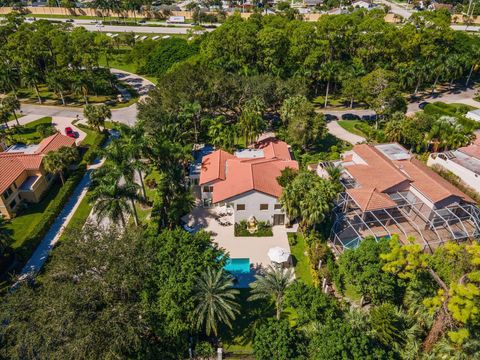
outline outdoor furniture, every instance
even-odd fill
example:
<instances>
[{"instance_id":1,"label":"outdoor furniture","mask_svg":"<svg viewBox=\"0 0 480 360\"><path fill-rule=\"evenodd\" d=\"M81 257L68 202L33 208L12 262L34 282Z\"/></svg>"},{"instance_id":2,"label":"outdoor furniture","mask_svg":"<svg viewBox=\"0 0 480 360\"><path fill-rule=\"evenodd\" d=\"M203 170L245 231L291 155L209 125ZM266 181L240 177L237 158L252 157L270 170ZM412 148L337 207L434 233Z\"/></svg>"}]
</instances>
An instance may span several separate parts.
<instances>
[{"instance_id":1,"label":"outdoor furniture","mask_svg":"<svg viewBox=\"0 0 480 360\"><path fill-rule=\"evenodd\" d=\"M290 257L290 252L286 250L281 247L272 247L274 248L270 248L268 252L268 256L273 263L281 265L289 261Z\"/></svg>"}]
</instances>

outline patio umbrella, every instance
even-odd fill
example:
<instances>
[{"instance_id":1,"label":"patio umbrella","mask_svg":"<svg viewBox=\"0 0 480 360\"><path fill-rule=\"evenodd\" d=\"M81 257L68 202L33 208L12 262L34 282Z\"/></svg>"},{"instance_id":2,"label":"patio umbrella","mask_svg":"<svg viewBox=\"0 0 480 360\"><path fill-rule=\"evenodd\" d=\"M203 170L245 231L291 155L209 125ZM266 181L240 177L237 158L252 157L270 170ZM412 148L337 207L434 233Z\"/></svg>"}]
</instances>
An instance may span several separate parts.
<instances>
[{"instance_id":1,"label":"patio umbrella","mask_svg":"<svg viewBox=\"0 0 480 360\"><path fill-rule=\"evenodd\" d=\"M272 247L274 248L270 248L268 252L268 256L272 262L281 263L288 261L288 260L290 256L290 252L286 250L281 247Z\"/></svg>"}]
</instances>

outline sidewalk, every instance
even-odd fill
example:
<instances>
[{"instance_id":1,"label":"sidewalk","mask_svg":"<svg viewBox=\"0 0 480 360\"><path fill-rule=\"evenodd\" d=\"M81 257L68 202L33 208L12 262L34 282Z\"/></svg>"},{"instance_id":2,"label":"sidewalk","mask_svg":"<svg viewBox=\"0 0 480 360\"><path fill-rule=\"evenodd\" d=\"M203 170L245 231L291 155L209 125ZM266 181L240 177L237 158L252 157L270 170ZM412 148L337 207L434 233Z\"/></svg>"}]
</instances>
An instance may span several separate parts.
<instances>
[{"instance_id":1,"label":"sidewalk","mask_svg":"<svg viewBox=\"0 0 480 360\"><path fill-rule=\"evenodd\" d=\"M18 281L24 280L29 274L38 272L44 265L49 255L49 253L63 233L65 228L68 224L73 216L79 205L87 193L90 182L90 177L92 170L88 170L74 191L72 195L41 242L37 247L35 251L22 270Z\"/></svg>"}]
</instances>

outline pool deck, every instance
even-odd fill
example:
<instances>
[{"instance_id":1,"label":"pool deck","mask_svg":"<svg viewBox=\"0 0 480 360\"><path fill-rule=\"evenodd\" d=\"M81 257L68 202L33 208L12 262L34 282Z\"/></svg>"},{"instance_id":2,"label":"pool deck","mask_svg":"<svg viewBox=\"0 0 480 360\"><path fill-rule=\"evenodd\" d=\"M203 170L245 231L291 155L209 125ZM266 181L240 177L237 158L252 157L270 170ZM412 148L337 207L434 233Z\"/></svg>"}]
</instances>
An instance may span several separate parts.
<instances>
[{"instance_id":1,"label":"pool deck","mask_svg":"<svg viewBox=\"0 0 480 360\"><path fill-rule=\"evenodd\" d=\"M264 268L272 264L267 254L270 248L278 246L290 251L287 232L296 232L296 227L287 229L283 226L275 226L272 228L273 236L269 237L234 237L234 226L223 226L218 223L215 218L216 214L216 208L209 209L200 207L196 207L190 214L185 216L183 219L189 226L195 227L200 226L205 230L211 232L213 241L217 243L219 247L225 249L228 253L230 258L250 258L250 263L254 269Z\"/></svg>"}]
</instances>

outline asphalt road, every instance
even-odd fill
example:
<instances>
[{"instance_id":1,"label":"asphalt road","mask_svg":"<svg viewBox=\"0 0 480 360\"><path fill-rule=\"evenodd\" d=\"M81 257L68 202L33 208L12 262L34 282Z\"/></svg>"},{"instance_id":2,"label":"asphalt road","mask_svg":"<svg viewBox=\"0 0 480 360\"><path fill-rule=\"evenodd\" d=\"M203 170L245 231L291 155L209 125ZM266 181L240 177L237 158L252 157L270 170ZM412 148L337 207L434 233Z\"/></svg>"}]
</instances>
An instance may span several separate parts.
<instances>
[{"instance_id":1,"label":"asphalt road","mask_svg":"<svg viewBox=\"0 0 480 360\"><path fill-rule=\"evenodd\" d=\"M75 107L52 106L33 104L21 104L21 112L25 115L57 116L73 118L79 117L81 120L83 117L83 108ZM111 72L120 80L127 83L135 89L140 96L140 99L144 98L147 94L154 86L154 84L148 80L139 76L138 75L115 69L111 69ZM131 126L135 123L137 116L137 105L136 104L123 108L111 110L112 116L112 121L120 122Z\"/></svg>"}]
</instances>

